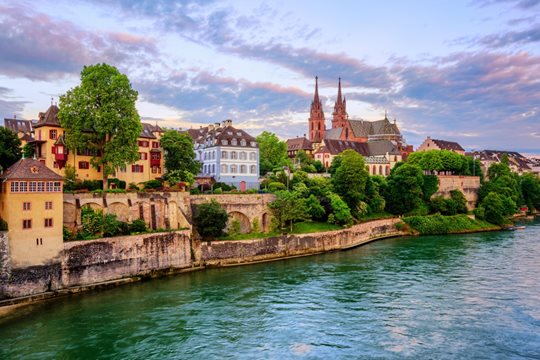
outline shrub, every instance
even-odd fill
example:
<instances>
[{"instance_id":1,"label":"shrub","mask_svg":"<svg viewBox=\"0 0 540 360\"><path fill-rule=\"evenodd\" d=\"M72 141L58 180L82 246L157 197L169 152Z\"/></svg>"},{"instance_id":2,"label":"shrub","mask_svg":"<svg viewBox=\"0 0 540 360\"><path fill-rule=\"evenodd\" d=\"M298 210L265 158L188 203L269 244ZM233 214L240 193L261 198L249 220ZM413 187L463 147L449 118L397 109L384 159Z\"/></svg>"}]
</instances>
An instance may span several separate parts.
<instances>
[{"instance_id":1,"label":"shrub","mask_svg":"<svg viewBox=\"0 0 540 360\"><path fill-rule=\"evenodd\" d=\"M201 194L200 190L196 188L190 190L190 194L194 195L198 195Z\"/></svg>"},{"instance_id":2,"label":"shrub","mask_svg":"<svg viewBox=\"0 0 540 360\"><path fill-rule=\"evenodd\" d=\"M144 220L140 219L136 219L128 226L129 230L129 233L143 233L147 231L147 226Z\"/></svg>"},{"instance_id":3,"label":"shrub","mask_svg":"<svg viewBox=\"0 0 540 360\"><path fill-rule=\"evenodd\" d=\"M73 239L73 233L65 226L63 226L63 240L64 242L69 241Z\"/></svg>"},{"instance_id":4,"label":"shrub","mask_svg":"<svg viewBox=\"0 0 540 360\"><path fill-rule=\"evenodd\" d=\"M232 222L229 232L230 235L237 235L241 233L241 225L239 220L238 219L234 219Z\"/></svg>"},{"instance_id":5,"label":"shrub","mask_svg":"<svg viewBox=\"0 0 540 360\"><path fill-rule=\"evenodd\" d=\"M341 225L348 224L352 221L352 216L349 208L347 204L343 201L339 195L332 193L328 195L328 196L332 210L333 220L334 218L334 223ZM330 223L330 214L328 220Z\"/></svg>"},{"instance_id":6,"label":"shrub","mask_svg":"<svg viewBox=\"0 0 540 360\"><path fill-rule=\"evenodd\" d=\"M110 189L111 188L111 184L115 184L117 190L118 189L126 189L126 182L122 180L120 180L116 178L110 178L112 179L108 179L108 184Z\"/></svg>"},{"instance_id":7,"label":"shrub","mask_svg":"<svg viewBox=\"0 0 540 360\"><path fill-rule=\"evenodd\" d=\"M214 189L221 188L223 192L224 191L229 191L233 189L234 187L222 182L216 182L214 185Z\"/></svg>"},{"instance_id":8,"label":"shrub","mask_svg":"<svg viewBox=\"0 0 540 360\"><path fill-rule=\"evenodd\" d=\"M158 180L150 180L145 182L144 183L144 189L161 189L162 187L162 182Z\"/></svg>"},{"instance_id":9,"label":"shrub","mask_svg":"<svg viewBox=\"0 0 540 360\"><path fill-rule=\"evenodd\" d=\"M260 225L259 220L258 218L254 218L252 222L251 231L253 233L259 233L260 231Z\"/></svg>"},{"instance_id":10,"label":"shrub","mask_svg":"<svg viewBox=\"0 0 540 360\"><path fill-rule=\"evenodd\" d=\"M82 235L85 237L97 235L101 235L103 230L102 224L103 220L103 214L102 210L94 210L89 206L84 206L81 210Z\"/></svg>"},{"instance_id":11,"label":"shrub","mask_svg":"<svg viewBox=\"0 0 540 360\"><path fill-rule=\"evenodd\" d=\"M133 182L131 182L128 187L128 190L134 191L138 191L140 190L137 184Z\"/></svg>"},{"instance_id":12,"label":"shrub","mask_svg":"<svg viewBox=\"0 0 540 360\"><path fill-rule=\"evenodd\" d=\"M212 238L221 236L228 220L228 213L214 200L210 201L212 202L200 204L194 208L193 222L200 235L204 238Z\"/></svg>"},{"instance_id":13,"label":"shrub","mask_svg":"<svg viewBox=\"0 0 540 360\"><path fill-rule=\"evenodd\" d=\"M274 192L282 190L286 190L286 186L283 183L279 182L272 182L268 184L268 190L272 192Z\"/></svg>"},{"instance_id":14,"label":"shrub","mask_svg":"<svg viewBox=\"0 0 540 360\"><path fill-rule=\"evenodd\" d=\"M102 229L103 227L103 236L106 237L111 237L119 235L122 233L120 226L120 222L117 219L116 215L112 214L106 214L103 218Z\"/></svg>"},{"instance_id":15,"label":"shrub","mask_svg":"<svg viewBox=\"0 0 540 360\"><path fill-rule=\"evenodd\" d=\"M222 188L218 188L214 190L214 194L223 194L223 192Z\"/></svg>"},{"instance_id":16,"label":"shrub","mask_svg":"<svg viewBox=\"0 0 540 360\"><path fill-rule=\"evenodd\" d=\"M452 232L464 232L472 230L476 230L490 227L490 224L489 224L471 219L465 214L460 214L452 216L443 216L439 214L426 216L413 216L404 218L405 223L422 234L446 234Z\"/></svg>"}]
</instances>

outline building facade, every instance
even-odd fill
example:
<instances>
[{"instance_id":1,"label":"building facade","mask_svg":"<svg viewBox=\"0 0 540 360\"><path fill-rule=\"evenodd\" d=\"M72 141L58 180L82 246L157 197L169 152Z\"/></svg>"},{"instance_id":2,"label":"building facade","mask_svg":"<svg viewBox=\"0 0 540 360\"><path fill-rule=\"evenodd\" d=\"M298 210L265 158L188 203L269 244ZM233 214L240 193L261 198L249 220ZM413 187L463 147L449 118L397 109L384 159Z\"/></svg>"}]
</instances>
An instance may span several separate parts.
<instances>
[{"instance_id":1,"label":"building facade","mask_svg":"<svg viewBox=\"0 0 540 360\"><path fill-rule=\"evenodd\" d=\"M201 164L201 168L200 177L209 178L213 178L215 182L222 182L234 186L242 191L249 189L259 189L259 148L255 138L244 131L233 127L232 120L226 120L221 123L217 123L198 129L190 129L188 132L194 143L194 150L196 154L196 158Z\"/></svg>"},{"instance_id":2,"label":"building facade","mask_svg":"<svg viewBox=\"0 0 540 360\"><path fill-rule=\"evenodd\" d=\"M1 181L0 202L0 217L6 221L8 226L9 250L11 265L14 268L45 264L58 255L63 247L63 178L45 166L42 162L32 159L20 159L0 176Z\"/></svg>"},{"instance_id":3,"label":"building facade","mask_svg":"<svg viewBox=\"0 0 540 360\"><path fill-rule=\"evenodd\" d=\"M59 109L54 103L46 111L39 113L39 119L34 123L28 120L4 119L5 126L18 133L21 140L33 146L36 158L50 169L59 175L64 176L66 164L73 166L79 180L101 180L103 176L101 167L96 168L91 165L91 159L96 155L91 149L77 150L69 150L65 142L65 132L60 123L58 116ZM163 131L159 126L146 123L142 123L143 128L138 140L139 154L139 159L134 163L118 169L116 174L110 175L131 184L143 182L161 177L163 170L163 158L159 140Z\"/></svg>"},{"instance_id":4,"label":"building facade","mask_svg":"<svg viewBox=\"0 0 540 360\"><path fill-rule=\"evenodd\" d=\"M424 141L417 149L416 151L442 150L446 150L454 152L464 156L465 150L458 143L444 140L434 139L428 136Z\"/></svg>"},{"instance_id":5,"label":"building facade","mask_svg":"<svg viewBox=\"0 0 540 360\"><path fill-rule=\"evenodd\" d=\"M481 169L485 176L488 170L491 165L496 163L500 163L503 157L506 156L508 159L508 164L511 170L512 171L521 175L521 174L534 171L532 169L533 163L527 158L521 154L517 152L510 151L490 150L483 150L479 151L475 151L465 154L468 156L474 156L474 158L479 160L481 164Z\"/></svg>"}]
</instances>

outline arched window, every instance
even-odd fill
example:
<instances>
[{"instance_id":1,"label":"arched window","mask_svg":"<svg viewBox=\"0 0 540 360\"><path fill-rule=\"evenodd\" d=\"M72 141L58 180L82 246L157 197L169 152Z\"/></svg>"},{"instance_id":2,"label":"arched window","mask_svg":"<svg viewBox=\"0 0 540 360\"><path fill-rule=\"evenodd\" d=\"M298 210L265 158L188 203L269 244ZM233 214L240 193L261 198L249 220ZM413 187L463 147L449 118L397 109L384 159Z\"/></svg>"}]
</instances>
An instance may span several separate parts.
<instances>
[{"instance_id":1,"label":"arched window","mask_svg":"<svg viewBox=\"0 0 540 360\"><path fill-rule=\"evenodd\" d=\"M388 176L390 172L390 167L388 164L385 169L385 175Z\"/></svg>"},{"instance_id":2,"label":"arched window","mask_svg":"<svg viewBox=\"0 0 540 360\"><path fill-rule=\"evenodd\" d=\"M318 125L318 129L320 132L321 128L321 124L319 121Z\"/></svg>"},{"instance_id":3,"label":"arched window","mask_svg":"<svg viewBox=\"0 0 540 360\"><path fill-rule=\"evenodd\" d=\"M379 175L383 175L382 165L380 165L379 168Z\"/></svg>"},{"instance_id":4,"label":"arched window","mask_svg":"<svg viewBox=\"0 0 540 360\"><path fill-rule=\"evenodd\" d=\"M230 168L230 173L237 173L237 165L231 165Z\"/></svg>"},{"instance_id":5,"label":"arched window","mask_svg":"<svg viewBox=\"0 0 540 360\"><path fill-rule=\"evenodd\" d=\"M236 151L232 151L231 154L231 159L237 159L237 153Z\"/></svg>"},{"instance_id":6,"label":"arched window","mask_svg":"<svg viewBox=\"0 0 540 360\"><path fill-rule=\"evenodd\" d=\"M221 165L221 172L223 173L227 173L227 165Z\"/></svg>"},{"instance_id":7,"label":"arched window","mask_svg":"<svg viewBox=\"0 0 540 360\"><path fill-rule=\"evenodd\" d=\"M213 164L212 167L212 174L216 173L215 172L215 164Z\"/></svg>"},{"instance_id":8,"label":"arched window","mask_svg":"<svg viewBox=\"0 0 540 360\"><path fill-rule=\"evenodd\" d=\"M251 165L250 168L250 172L251 174L255 174L256 172L256 165Z\"/></svg>"},{"instance_id":9,"label":"arched window","mask_svg":"<svg viewBox=\"0 0 540 360\"><path fill-rule=\"evenodd\" d=\"M243 152L243 151L239 153L240 157L239 155L240 160L246 160L247 158L246 152Z\"/></svg>"},{"instance_id":10,"label":"arched window","mask_svg":"<svg viewBox=\"0 0 540 360\"><path fill-rule=\"evenodd\" d=\"M221 158L224 159L228 159L228 152L226 151L222 151L221 154Z\"/></svg>"},{"instance_id":11,"label":"arched window","mask_svg":"<svg viewBox=\"0 0 540 360\"><path fill-rule=\"evenodd\" d=\"M212 159L215 159L215 151L212 151Z\"/></svg>"},{"instance_id":12,"label":"arched window","mask_svg":"<svg viewBox=\"0 0 540 360\"><path fill-rule=\"evenodd\" d=\"M255 152L251 152L250 155L250 160L256 160L256 154Z\"/></svg>"},{"instance_id":13,"label":"arched window","mask_svg":"<svg viewBox=\"0 0 540 360\"><path fill-rule=\"evenodd\" d=\"M246 165L241 165L240 168L240 173L245 174L247 172L247 168Z\"/></svg>"}]
</instances>

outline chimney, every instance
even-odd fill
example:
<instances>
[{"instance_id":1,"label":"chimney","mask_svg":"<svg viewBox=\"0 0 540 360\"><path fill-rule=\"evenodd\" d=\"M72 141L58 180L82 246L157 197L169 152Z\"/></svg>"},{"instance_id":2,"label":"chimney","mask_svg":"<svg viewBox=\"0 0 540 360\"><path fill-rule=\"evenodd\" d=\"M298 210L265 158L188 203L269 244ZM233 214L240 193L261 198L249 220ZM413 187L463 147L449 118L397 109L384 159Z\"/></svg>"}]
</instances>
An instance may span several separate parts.
<instances>
[{"instance_id":1,"label":"chimney","mask_svg":"<svg viewBox=\"0 0 540 360\"><path fill-rule=\"evenodd\" d=\"M215 122L215 124L214 124L216 128L219 128L221 124L219 123L221 122Z\"/></svg>"},{"instance_id":2,"label":"chimney","mask_svg":"<svg viewBox=\"0 0 540 360\"><path fill-rule=\"evenodd\" d=\"M232 126L232 120L230 119L226 119L228 120L224 120L222 124L223 124L223 127L230 126Z\"/></svg>"},{"instance_id":3,"label":"chimney","mask_svg":"<svg viewBox=\"0 0 540 360\"><path fill-rule=\"evenodd\" d=\"M209 131L214 130L214 124L210 124L209 123L208 128Z\"/></svg>"}]
</instances>

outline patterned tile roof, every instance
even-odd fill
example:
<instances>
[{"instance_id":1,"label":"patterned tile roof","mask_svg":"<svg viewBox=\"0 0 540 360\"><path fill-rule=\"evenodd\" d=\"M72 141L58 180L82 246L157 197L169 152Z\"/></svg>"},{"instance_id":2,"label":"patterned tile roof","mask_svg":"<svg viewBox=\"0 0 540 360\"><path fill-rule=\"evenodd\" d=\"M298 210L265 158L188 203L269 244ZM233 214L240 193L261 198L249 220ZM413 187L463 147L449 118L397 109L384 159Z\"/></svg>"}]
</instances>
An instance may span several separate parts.
<instances>
[{"instance_id":1,"label":"patterned tile roof","mask_svg":"<svg viewBox=\"0 0 540 360\"><path fill-rule=\"evenodd\" d=\"M59 110L58 106L53 104L49 107L45 113L41 112L39 113L39 117L38 122L33 126L35 127L48 126L60 127L60 123L58 118L58 114Z\"/></svg>"},{"instance_id":2,"label":"patterned tile roof","mask_svg":"<svg viewBox=\"0 0 540 360\"><path fill-rule=\"evenodd\" d=\"M287 145L288 151L303 150L312 150L312 144L307 138L303 137L299 138L287 139Z\"/></svg>"},{"instance_id":3,"label":"patterned tile roof","mask_svg":"<svg viewBox=\"0 0 540 360\"><path fill-rule=\"evenodd\" d=\"M192 138L194 142L201 145L205 145L209 140L211 145L221 145L223 140L226 140L230 146L233 139L237 139L237 145L232 146L251 147L250 142L256 142L256 139L243 130L232 127L232 120L225 120L221 126L219 123L198 129L189 129L187 132ZM242 145L240 140L245 140L246 144ZM259 147L257 143L255 147Z\"/></svg>"},{"instance_id":4,"label":"patterned tile roof","mask_svg":"<svg viewBox=\"0 0 540 360\"><path fill-rule=\"evenodd\" d=\"M63 177L57 174L48 168L41 162L33 159L28 158L26 159L21 159L7 169L4 173L0 175L0 178L6 180L53 180L58 181L63 180Z\"/></svg>"},{"instance_id":5,"label":"patterned tile roof","mask_svg":"<svg viewBox=\"0 0 540 360\"><path fill-rule=\"evenodd\" d=\"M460 151L464 151L464 150L457 142L445 141L447 140L432 139L433 142L442 150Z\"/></svg>"}]
</instances>

